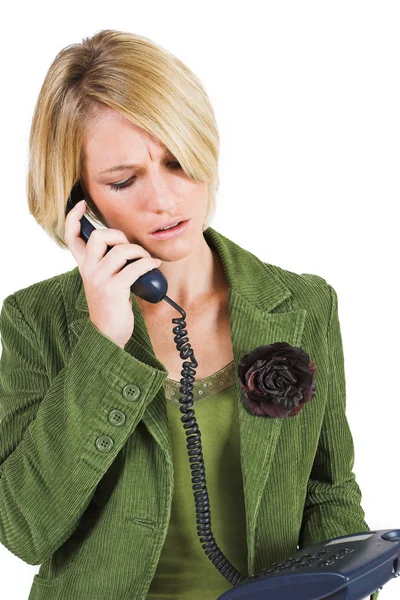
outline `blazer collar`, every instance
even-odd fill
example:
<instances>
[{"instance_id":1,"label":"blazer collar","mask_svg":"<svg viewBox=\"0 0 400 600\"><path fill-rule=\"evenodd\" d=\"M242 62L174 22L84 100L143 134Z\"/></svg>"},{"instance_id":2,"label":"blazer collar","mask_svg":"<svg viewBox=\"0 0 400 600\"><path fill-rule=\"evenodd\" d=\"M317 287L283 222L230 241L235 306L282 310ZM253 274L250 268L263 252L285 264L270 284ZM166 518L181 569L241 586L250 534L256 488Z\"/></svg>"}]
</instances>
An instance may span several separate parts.
<instances>
[{"instance_id":1,"label":"blazer collar","mask_svg":"<svg viewBox=\"0 0 400 600\"><path fill-rule=\"evenodd\" d=\"M267 481L282 426L283 419L256 417L244 409L242 393L238 383L237 364L242 355L263 344L284 341L294 346L300 346L307 312L305 308L291 309L290 290L276 275L278 271L209 226L203 233L208 245L216 250L221 260L229 285L229 315L237 391L241 462L246 514L249 574L253 573L256 527L261 496ZM164 393L160 392L148 406L143 416L144 423L164 452L168 461L172 467L172 450L167 418ZM133 335L124 349L143 362L168 373L164 365L156 358L141 311L135 297L131 293L135 322ZM88 309L84 289L82 284L76 303L76 317L69 325L79 338L88 317ZM171 336L173 326L171 322ZM190 343L190 329L188 335Z\"/></svg>"}]
</instances>

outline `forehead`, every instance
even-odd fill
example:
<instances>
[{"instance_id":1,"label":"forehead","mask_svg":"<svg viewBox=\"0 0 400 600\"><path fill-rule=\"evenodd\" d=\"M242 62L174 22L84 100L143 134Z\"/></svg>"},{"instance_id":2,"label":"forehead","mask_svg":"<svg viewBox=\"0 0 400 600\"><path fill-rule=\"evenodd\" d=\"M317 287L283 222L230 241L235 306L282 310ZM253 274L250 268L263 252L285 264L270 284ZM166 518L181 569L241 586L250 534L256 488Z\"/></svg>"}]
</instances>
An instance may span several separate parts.
<instances>
[{"instance_id":1,"label":"forehead","mask_svg":"<svg viewBox=\"0 0 400 600\"><path fill-rule=\"evenodd\" d=\"M135 158L134 154L150 151L152 155L158 157L165 153L167 149L165 145L153 135L137 125L133 123L123 115L113 109L108 107L100 109L98 107L92 114L85 131L85 141L83 151L84 161L99 163L99 159L103 163L113 159L122 160ZM124 157L128 152L129 156Z\"/></svg>"}]
</instances>

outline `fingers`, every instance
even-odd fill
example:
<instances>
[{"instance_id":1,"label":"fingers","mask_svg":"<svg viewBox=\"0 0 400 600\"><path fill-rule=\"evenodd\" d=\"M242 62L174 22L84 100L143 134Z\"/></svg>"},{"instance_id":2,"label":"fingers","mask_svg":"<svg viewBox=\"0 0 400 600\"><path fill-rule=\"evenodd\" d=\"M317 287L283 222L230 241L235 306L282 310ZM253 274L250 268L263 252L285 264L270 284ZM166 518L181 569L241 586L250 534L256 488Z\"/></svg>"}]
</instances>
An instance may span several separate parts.
<instances>
[{"instance_id":1,"label":"fingers","mask_svg":"<svg viewBox=\"0 0 400 600\"><path fill-rule=\"evenodd\" d=\"M64 233L64 239L68 247L78 264L79 265L83 262L86 252L86 242L80 235L80 226L81 228L80 220L84 215L86 208L86 201L81 201L74 206L68 213L65 220Z\"/></svg>"},{"instance_id":2,"label":"fingers","mask_svg":"<svg viewBox=\"0 0 400 600\"><path fill-rule=\"evenodd\" d=\"M84 271L89 273L95 271L98 264L104 258L102 265L102 269L112 270L112 272L117 272L122 268L125 263L127 258L151 257L150 253L142 247L136 244L130 244L128 238L122 231L110 228L96 229L91 233L87 243L80 235L81 221L86 209L86 203L83 201L76 204L69 212L66 216L64 238L67 245L77 262L81 275ZM107 252L108 246L113 248L113 251Z\"/></svg>"}]
</instances>

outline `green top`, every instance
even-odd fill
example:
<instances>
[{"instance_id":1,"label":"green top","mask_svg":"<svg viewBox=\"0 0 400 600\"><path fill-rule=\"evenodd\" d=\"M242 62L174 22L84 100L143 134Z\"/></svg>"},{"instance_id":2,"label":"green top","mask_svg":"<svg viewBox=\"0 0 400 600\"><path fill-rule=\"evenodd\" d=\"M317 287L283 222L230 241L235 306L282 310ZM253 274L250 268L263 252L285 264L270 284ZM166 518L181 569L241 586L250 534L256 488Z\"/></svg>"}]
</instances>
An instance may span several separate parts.
<instances>
[{"instance_id":1,"label":"green top","mask_svg":"<svg viewBox=\"0 0 400 600\"><path fill-rule=\"evenodd\" d=\"M217 544L227 558L242 574L247 576L247 559L245 513L242 478L241 474L237 409L237 394L234 379L234 363L233 361L212 375L194 382L193 390L195 416L200 430L211 516L211 528ZM176 600L180 599L201 600L214 600L233 587L216 568L205 553L197 533L195 502L192 488L190 464L187 452L187 437L181 421L179 382L166 378L164 385L167 408L168 423L171 434L174 471L174 489L169 527L154 577L149 588L147 600Z\"/></svg>"},{"instance_id":2,"label":"green top","mask_svg":"<svg viewBox=\"0 0 400 600\"><path fill-rule=\"evenodd\" d=\"M27 564L41 566L34 578L28 600L119 599L145 600L157 569L170 526L175 485L176 442L180 428L171 436L171 410L178 408L165 400L164 388L169 372L155 354L139 304L131 293L135 330L123 350L92 324L80 270L76 268L16 291L5 298L0 313L1 353L0 362L0 543ZM361 492L353 471L355 449L347 417L345 375L337 292L323 277L315 274L299 274L265 262L209 226L203 233L206 243L219 255L229 286L229 321L234 361L235 404L240 442L223 455L232 460L239 446L245 510L248 575L253 575L304 548L324 540L370 530L361 502ZM238 378L238 360L257 346L281 341L303 348L318 367L316 396L293 418L257 418L246 409ZM218 513L224 503L210 496L216 542L240 568L240 559L230 554L237 544L220 535ZM213 472L210 448L206 443L205 465ZM205 437L211 432L205 423L199 422ZM213 449L224 426L220 422ZM235 520L227 515L225 525ZM218 408L218 398L211 407ZM372 432L371 443L377 444Z\"/></svg>"}]
</instances>

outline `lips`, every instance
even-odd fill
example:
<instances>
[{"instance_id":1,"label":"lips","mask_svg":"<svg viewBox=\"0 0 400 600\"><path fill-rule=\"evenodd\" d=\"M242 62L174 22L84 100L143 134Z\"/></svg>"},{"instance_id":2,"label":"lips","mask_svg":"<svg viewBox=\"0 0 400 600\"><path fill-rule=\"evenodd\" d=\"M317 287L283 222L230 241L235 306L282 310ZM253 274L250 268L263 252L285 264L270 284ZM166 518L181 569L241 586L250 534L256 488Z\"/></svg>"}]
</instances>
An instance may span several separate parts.
<instances>
[{"instance_id":1,"label":"lips","mask_svg":"<svg viewBox=\"0 0 400 600\"><path fill-rule=\"evenodd\" d=\"M165 230L152 232L149 235L153 238L159 240L169 240L181 235L185 231L187 230L189 223L191 219L187 219L182 221L177 225L171 228Z\"/></svg>"},{"instance_id":2,"label":"lips","mask_svg":"<svg viewBox=\"0 0 400 600\"><path fill-rule=\"evenodd\" d=\"M165 223L161 225L157 228L151 231L150 233L154 233L160 229L168 227L170 227L173 225L177 224L186 219L183 217L176 217L175 219Z\"/></svg>"}]
</instances>

